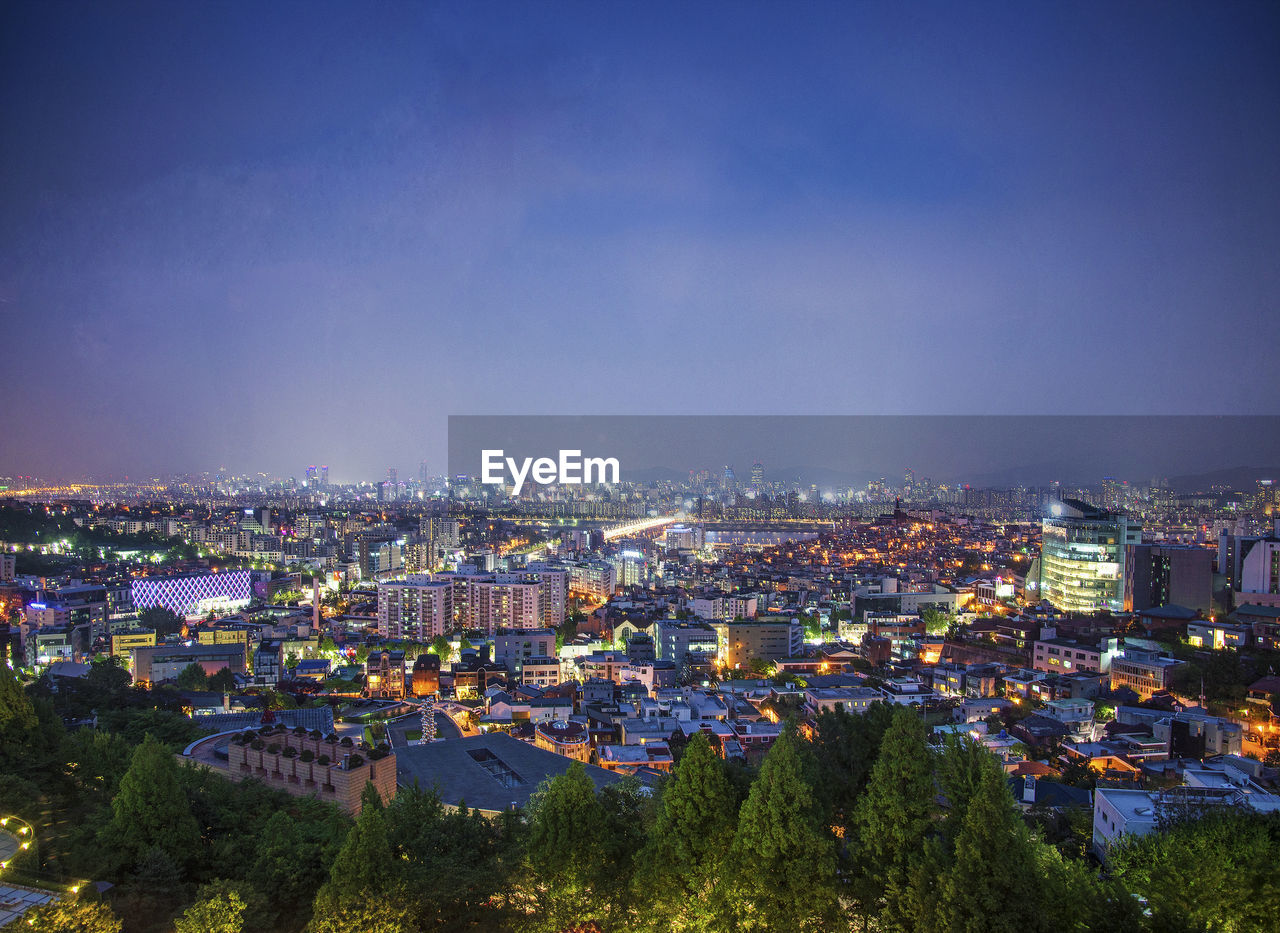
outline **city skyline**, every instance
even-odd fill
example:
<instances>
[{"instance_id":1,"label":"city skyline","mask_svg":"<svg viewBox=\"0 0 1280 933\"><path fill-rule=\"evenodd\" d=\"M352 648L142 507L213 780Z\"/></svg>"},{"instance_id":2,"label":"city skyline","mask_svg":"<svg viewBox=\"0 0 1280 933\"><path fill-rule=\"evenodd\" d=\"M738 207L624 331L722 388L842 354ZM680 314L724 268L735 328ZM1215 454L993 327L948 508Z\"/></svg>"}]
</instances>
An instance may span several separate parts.
<instances>
[{"instance_id":1,"label":"city skyline","mask_svg":"<svg viewBox=\"0 0 1280 933\"><path fill-rule=\"evenodd\" d=\"M1273 413L1280 381L1275 304L1280 138L1279 11L1269 5L964 7L811 6L803 17L767 5L482 7L200 4L175 7L11 4L5 8L0 299L9 353L0 374L4 472L154 473L249 461L274 472L325 460L361 477L442 457L446 415L489 412L1170 413Z\"/></svg>"}]
</instances>

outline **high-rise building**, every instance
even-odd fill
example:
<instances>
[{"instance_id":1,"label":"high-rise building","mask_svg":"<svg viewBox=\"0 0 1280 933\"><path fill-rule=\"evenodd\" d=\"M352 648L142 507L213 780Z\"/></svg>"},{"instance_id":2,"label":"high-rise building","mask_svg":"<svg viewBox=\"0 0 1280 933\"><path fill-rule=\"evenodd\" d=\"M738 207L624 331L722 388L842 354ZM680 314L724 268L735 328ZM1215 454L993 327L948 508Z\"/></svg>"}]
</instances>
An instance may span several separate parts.
<instances>
[{"instance_id":1,"label":"high-rise building","mask_svg":"<svg viewBox=\"0 0 1280 933\"><path fill-rule=\"evenodd\" d=\"M1141 525L1122 513L1099 509L1079 500L1067 498L1051 502L1049 516L1043 519L1039 593L1057 608L1071 612L1124 611L1126 545L1141 544Z\"/></svg>"},{"instance_id":2,"label":"high-rise building","mask_svg":"<svg viewBox=\"0 0 1280 933\"><path fill-rule=\"evenodd\" d=\"M1138 611L1165 606L1177 606L1209 613L1212 608L1213 552L1201 547L1154 544L1135 544L1126 546L1125 565L1125 611Z\"/></svg>"},{"instance_id":3,"label":"high-rise building","mask_svg":"<svg viewBox=\"0 0 1280 933\"><path fill-rule=\"evenodd\" d=\"M313 465L309 465L306 470L306 482L309 487L315 487L317 480L317 468Z\"/></svg>"},{"instance_id":4,"label":"high-rise building","mask_svg":"<svg viewBox=\"0 0 1280 933\"><path fill-rule=\"evenodd\" d=\"M764 467L760 461L756 461L752 464L751 471L751 483L753 490L758 492L763 487L764 481Z\"/></svg>"},{"instance_id":5,"label":"high-rise building","mask_svg":"<svg viewBox=\"0 0 1280 933\"><path fill-rule=\"evenodd\" d=\"M914 472L911 468L904 469L903 484L904 493L905 492L909 494L914 486Z\"/></svg>"},{"instance_id":6,"label":"high-rise building","mask_svg":"<svg viewBox=\"0 0 1280 933\"><path fill-rule=\"evenodd\" d=\"M322 465L320 468L319 479L321 486L328 487L329 483L329 469L327 465Z\"/></svg>"},{"instance_id":7,"label":"high-rise building","mask_svg":"<svg viewBox=\"0 0 1280 933\"><path fill-rule=\"evenodd\" d=\"M722 481L722 488L728 491L734 490L736 483L736 477L732 466L725 465Z\"/></svg>"}]
</instances>

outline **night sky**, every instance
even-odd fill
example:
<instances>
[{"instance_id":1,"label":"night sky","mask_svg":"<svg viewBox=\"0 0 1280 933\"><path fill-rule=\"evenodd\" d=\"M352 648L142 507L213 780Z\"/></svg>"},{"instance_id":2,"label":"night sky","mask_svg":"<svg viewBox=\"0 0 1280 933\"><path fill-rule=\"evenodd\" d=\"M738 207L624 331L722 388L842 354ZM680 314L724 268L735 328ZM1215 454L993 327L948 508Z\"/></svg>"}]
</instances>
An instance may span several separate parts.
<instances>
[{"instance_id":1,"label":"night sky","mask_svg":"<svg viewBox=\"0 0 1280 933\"><path fill-rule=\"evenodd\" d=\"M1033 4L273 3L6 3L0 13L0 472L65 476L227 468L301 474L307 464L329 463L335 480L376 479L390 465L411 476L421 458L444 470L446 415L533 413L1277 413L1280 384L1280 6L1274 3Z\"/></svg>"}]
</instances>

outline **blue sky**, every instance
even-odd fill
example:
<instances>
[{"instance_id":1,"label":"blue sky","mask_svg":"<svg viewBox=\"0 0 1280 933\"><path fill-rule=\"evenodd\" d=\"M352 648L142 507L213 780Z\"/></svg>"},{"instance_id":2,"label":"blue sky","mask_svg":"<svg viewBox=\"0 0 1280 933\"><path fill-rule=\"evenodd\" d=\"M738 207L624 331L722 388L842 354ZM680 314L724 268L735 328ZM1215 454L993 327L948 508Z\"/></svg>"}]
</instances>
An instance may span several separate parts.
<instances>
[{"instance_id":1,"label":"blue sky","mask_svg":"<svg viewBox=\"0 0 1280 933\"><path fill-rule=\"evenodd\" d=\"M1274 413L1280 382L1280 174L1280 9L1273 4L832 4L408 3L7 4L0 15L0 186L0 309L7 351L0 372L0 473L139 473L220 467L295 472L326 461L339 479L373 478L395 464L403 474L424 457L443 467L449 413Z\"/></svg>"}]
</instances>

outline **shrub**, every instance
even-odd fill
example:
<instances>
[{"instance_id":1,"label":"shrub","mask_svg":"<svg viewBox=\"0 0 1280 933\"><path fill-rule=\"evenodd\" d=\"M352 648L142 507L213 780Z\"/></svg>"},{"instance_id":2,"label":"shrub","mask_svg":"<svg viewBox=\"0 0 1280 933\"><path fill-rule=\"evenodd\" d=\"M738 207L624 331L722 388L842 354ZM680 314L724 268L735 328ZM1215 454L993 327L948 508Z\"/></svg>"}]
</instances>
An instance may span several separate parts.
<instances>
[{"instance_id":1,"label":"shrub","mask_svg":"<svg viewBox=\"0 0 1280 933\"><path fill-rule=\"evenodd\" d=\"M277 743L273 743L267 747L266 751L270 754L277 754L281 751L281 746Z\"/></svg>"},{"instance_id":2,"label":"shrub","mask_svg":"<svg viewBox=\"0 0 1280 933\"><path fill-rule=\"evenodd\" d=\"M317 757L316 762L319 765L323 766L327 766L330 764L331 760L329 756L325 754L322 754Z\"/></svg>"},{"instance_id":3,"label":"shrub","mask_svg":"<svg viewBox=\"0 0 1280 933\"><path fill-rule=\"evenodd\" d=\"M303 762L312 762L315 758L315 754L310 750L305 750L301 752L300 759Z\"/></svg>"},{"instance_id":4,"label":"shrub","mask_svg":"<svg viewBox=\"0 0 1280 933\"><path fill-rule=\"evenodd\" d=\"M260 739L255 739L250 743L252 749L260 751L264 749L265 743Z\"/></svg>"}]
</instances>

